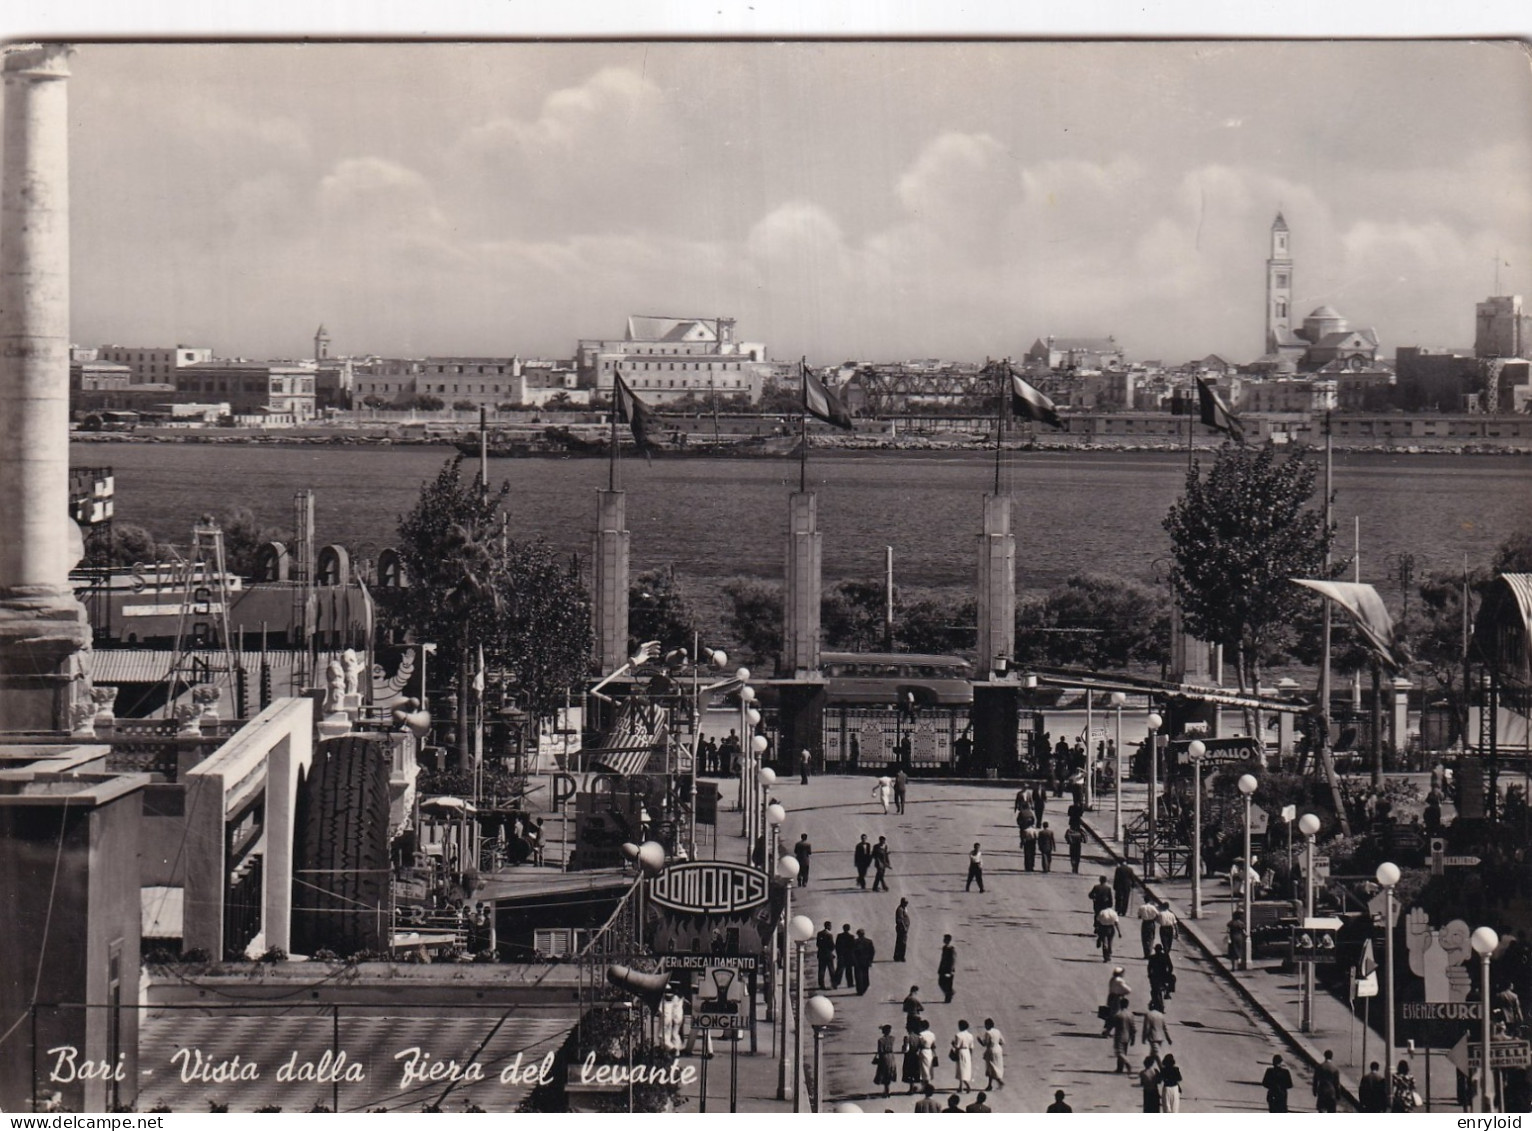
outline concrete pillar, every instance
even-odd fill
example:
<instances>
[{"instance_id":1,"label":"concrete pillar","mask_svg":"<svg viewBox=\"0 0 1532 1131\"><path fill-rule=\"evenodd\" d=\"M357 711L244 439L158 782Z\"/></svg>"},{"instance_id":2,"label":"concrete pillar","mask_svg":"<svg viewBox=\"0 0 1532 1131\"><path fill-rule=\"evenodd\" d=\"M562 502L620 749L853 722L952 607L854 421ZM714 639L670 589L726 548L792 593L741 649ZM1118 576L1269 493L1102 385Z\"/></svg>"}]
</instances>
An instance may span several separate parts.
<instances>
[{"instance_id":1,"label":"concrete pillar","mask_svg":"<svg viewBox=\"0 0 1532 1131\"><path fill-rule=\"evenodd\" d=\"M783 674L800 679L812 677L818 670L820 665L820 646L822 578L821 574L822 536L817 529L817 496L812 492L798 492L790 495L784 600L784 638L782 660Z\"/></svg>"},{"instance_id":2,"label":"concrete pillar","mask_svg":"<svg viewBox=\"0 0 1532 1131\"><path fill-rule=\"evenodd\" d=\"M625 525L625 492L618 490L598 491L598 515L594 554L594 604L596 661L601 672L610 673L628 661L629 578L630 534Z\"/></svg>"},{"instance_id":3,"label":"concrete pillar","mask_svg":"<svg viewBox=\"0 0 1532 1131\"><path fill-rule=\"evenodd\" d=\"M67 574L84 553L80 533L68 515L69 275L67 126L67 45L10 46L4 51L3 177L0 181L0 533L0 730L69 730L72 703L87 692L90 632L85 609L75 600Z\"/></svg>"},{"instance_id":4,"label":"concrete pillar","mask_svg":"<svg viewBox=\"0 0 1532 1131\"><path fill-rule=\"evenodd\" d=\"M983 504L983 530L979 536L977 644L975 677L980 680L988 679L992 671L1000 670L999 661L1002 656L1007 665L1015 651L1015 574L1016 542L1012 527L1012 501L1009 496L985 494Z\"/></svg>"},{"instance_id":5,"label":"concrete pillar","mask_svg":"<svg viewBox=\"0 0 1532 1131\"><path fill-rule=\"evenodd\" d=\"M1212 649L1206 642L1199 640L1183 630L1181 613L1178 602L1173 602L1171 613L1171 661L1169 675L1170 681L1201 685L1214 685L1213 676Z\"/></svg>"},{"instance_id":6,"label":"concrete pillar","mask_svg":"<svg viewBox=\"0 0 1532 1131\"><path fill-rule=\"evenodd\" d=\"M1410 680L1401 676L1392 680L1393 702L1390 723L1390 739L1396 754L1402 754L1405 749L1408 733L1408 695L1413 685Z\"/></svg>"}]
</instances>

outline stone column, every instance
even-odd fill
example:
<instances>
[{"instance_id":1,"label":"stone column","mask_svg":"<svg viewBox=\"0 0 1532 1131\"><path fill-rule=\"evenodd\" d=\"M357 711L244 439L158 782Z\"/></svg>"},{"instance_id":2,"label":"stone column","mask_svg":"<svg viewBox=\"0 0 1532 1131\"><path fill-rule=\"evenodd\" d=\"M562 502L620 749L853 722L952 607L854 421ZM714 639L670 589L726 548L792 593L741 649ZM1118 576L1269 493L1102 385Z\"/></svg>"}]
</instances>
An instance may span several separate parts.
<instances>
[{"instance_id":1,"label":"stone column","mask_svg":"<svg viewBox=\"0 0 1532 1131\"><path fill-rule=\"evenodd\" d=\"M979 551L976 680L988 680L998 668L999 659L1003 657L1007 666L1015 651L1015 575L1016 541L1012 528L1012 501L1009 496L985 494L983 504L983 529L978 539Z\"/></svg>"},{"instance_id":2,"label":"stone column","mask_svg":"<svg viewBox=\"0 0 1532 1131\"><path fill-rule=\"evenodd\" d=\"M0 182L0 533L0 730L67 730L72 702L88 688L90 631L85 610L75 598L67 575L83 554L81 538L68 513L69 280L67 86L69 46L51 44L7 47L4 53L3 178Z\"/></svg>"},{"instance_id":3,"label":"stone column","mask_svg":"<svg viewBox=\"0 0 1532 1131\"><path fill-rule=\"evenodd\" d=\"M822 535L817 531L817 496L810 491L790 494L784 601L784 639L782 666L785 675L800 679L807 678L819 670L820 660Z\"/></svg>"},{"instance_id":4,"label":"stone column","mask_svg":"<svg viewBox=\"0 0 1532 1131\"><path fill-rule=\"evenodd\" d=\"M1393 696L1393 702L1390 731L1390 739L1397 756L1404 753L1408 735L1408 697L1413 684L1406 678L1402 676L1392 679Z\"/></svg>"},{"instance_id":5,"label":"stone column","mask_svg":"<svg viewBox=\"0 0 1532 1131\"><path fill-rule=\"evenodd\" d=\"M1179 602L1173 602L1171 616L1171 661L1169 674L1171 681L1200 685L1210 685L1215 682L1212 677L1211 649L1208 644L1183 631Z\"/></svg>"},{"instance_id":6,"label":"stone column","mask_svg":"<svg viewBox=\"0 0 1532 1131\"><path fill-rule=\"evenodd\" d=\"M629 579L630 532L625 527L625 492L618 490L598 491L598 518L594 552L594 607L596 660L602 673L611 673L628 661Z\"/></svg>"}]
</instances>

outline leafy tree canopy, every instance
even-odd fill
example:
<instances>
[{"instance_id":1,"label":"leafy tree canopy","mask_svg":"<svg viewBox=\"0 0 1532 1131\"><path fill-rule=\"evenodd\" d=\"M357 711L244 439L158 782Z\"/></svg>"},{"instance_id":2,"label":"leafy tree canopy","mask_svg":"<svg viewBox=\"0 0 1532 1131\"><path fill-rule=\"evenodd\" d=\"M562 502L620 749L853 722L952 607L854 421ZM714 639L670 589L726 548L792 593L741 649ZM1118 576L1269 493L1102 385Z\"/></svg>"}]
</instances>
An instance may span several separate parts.
<instances>
[{"instance_id":1,"label":"leafy tree canopy","mask_svg":"<svg viewBox=\"0 0 1532 1131\"><path fill-rule=\"evenodd\" d=\"M1081 666L1099 670L1122 669L1141 664L1158 665L1168 654L1170 613L1168 597L1161 590L1124 578L1100 574L1080 574L1069 578L1042 598L1023 601L1017 606L1017 660L1064 666Z\"/></svg>"},{"instance_id":2,"label":"leafy tree canopy","mask_svg":"<svg viewBox=\"0 0 1532 1131\"><path fill-rule=\"evenodd\" d=\"M682 647L691 652L697 628L696 615L687 594L675 574L673 567L639 573L630 583L628 629L630 653L642 642L657 640L667 649Z\"/></svg>"}]
</instances>

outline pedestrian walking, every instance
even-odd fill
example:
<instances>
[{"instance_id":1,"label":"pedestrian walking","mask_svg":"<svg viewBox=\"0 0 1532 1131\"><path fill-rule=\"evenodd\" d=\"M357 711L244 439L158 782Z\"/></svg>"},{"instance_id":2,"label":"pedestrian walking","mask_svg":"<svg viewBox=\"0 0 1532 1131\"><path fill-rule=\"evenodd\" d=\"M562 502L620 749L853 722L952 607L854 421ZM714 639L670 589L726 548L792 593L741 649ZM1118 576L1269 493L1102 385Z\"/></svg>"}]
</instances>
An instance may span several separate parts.
<instances>
[{"instance_id":1,"label":"pedestrian walking","mask_svg":"<svg viewBox=\"0 0 1532 1131\"><path fill-rule=\"evenodd\" d=\"M1045 812L1047 800L1047 791L1040 785L1033 787L1032 796L1032 806L1036 820L1041 821Z\"/></svg>"},{"instance_id":2,"label":"pedestrian walking","mask_svg":"<svg viewBox=\"0 0 1532 1131\"><path fill-rule=\"evenodd\" d=\"M806 748L802 748L798 757L798 766L801 784L805 785L809 784L812 759L811 752Z\"/></svg>"},{"instance_id":3,"label":"pedestrian walking","mask_svg":"<svg viewBox=\"0 0 1532 1131\"><path fill-rule=\"evenodd\" d=\"M1131 988L1125 979L1124 967L1118 966L1113 969L1108 985L1106 1001L1102 1012L1106 1022L1103 1029L1104 1034L1110 1031L1111 1020L1121 1008L1128 1007L1131 994Z\"/></svg>"},{"instance_id":4,"label":"pedestrian walking","mask_svg":"<svg viewBox=\"0 0 1532 1131\"><path fill-rule=\"evenodd\" d=\"M986 1075L986 1089L998 1089L1004 1085L1004 1037L992 1018L986 1018L984 1022L984 1030L978 1039L983 1051L983 1057Z\"/></svg>"},{"instance_id":5,"label":"pedestrian walking","mask_svg":"<svg viewBox=\"0 0 1532 1131\"><path fill-rule=\"evenodd\" d=\"M1071 825L1066 831L1065 836L1072 873L1078 874L1082 857L1085 834L1081 828Z\"/></svg>"},{"instance_id":6,"label":"pedestrian walking","mask_svg":"<svg viewBox=\"0 0 1532 1131\"><path fill-rule=\"evenodd\" d=\"M939 1101L936 1101L934 1085L928 1082L924 1084L922 1098L916 1102L914 1109L915 1113L939 1113L943 1110Z\"/></svg>"},{"instance_id":7,"label":"pedestrian walking","mask_svg":"<svg viewBox=\"0 0 1532 1131\"><path fill-rule=\"evenodd\" d=\"M901 767L893 777L893 795L897 813L901 815L905 813L908 779L906 772Z\"/></svg>"},{"instance_id":8,"label":"pedestrian walking","mask_svg":"<svg viewBox=\"0 0 1532 1131\"><path fill-rule=\"evenodd\" d=\"M891 866L891 853L885 837L881 835L872 850L872 861L875 873L872 887L873 891L881 890L885 892L889 890L886 881L886 873Z\"/></svg>"},{"instance_id":9,"label":"pedestrian walking","mask_svg":"<svg viewBox=\"0 0 1532 1131\"><path fill-rule=\"evenodd\" d=\"M1240 970L1246 969L1245 949L1247 929L1242 909L1235 909L1227 926L1228 946L1228 954L1231 965Z\"/></svg>"},{"instance_id":10,"label":"pedestrian walking","mask_svg":"<svg viewBox=\"0 0 1532 1131\"><path fill-rule=\"evenodd\" d=\"M946 1002L951 1003L955 990L955 977L956 955L951 934L944 934L938 969L938 981Z\"/></svg>"},{"instance_id":11,"label":"pedestrian walking","mask_svg":"<svg viewBox=\"0 0 1532 1131\"><path fill-rule=\"evenodd\" d=\"M1137 1028L1132 1012L1124 1005L1110 1020L1109 1028L1115 1060L1115 1073L1121 1073L1133 1071L1129 1058L1129 1051L1137 1039Z\"/></svg>"},{"instance_id":12,"label":"pedestrian walking","mask_svg":"<svg viewBox=\"0 0 1532 1131\"><path fill-rule=\"evenodd\" d=\"M949 1058L954 1062L957 1088L964 1092L972 1090L973 1068L973 1054L977 1045L975 1037L969 1028L969 1022L965 1019L958 1022L958 1030L951 1042Z\"/></svg>"},{"instance_id":13,"label":"pedestrian walking","mask_svg":"<svg viewBox=\"0 0 1532 1131\"><path fill-rule=\"evenodd\" d=\"M917 995L922 990L918 985L913 985L904 999L904 1028L911 1033L917 1033L921 1032L922 1013L925 1013L925 1009Z\"/></svg>"},{"instance_id":14,"label":"pedestrian walking","mask_svg":"<svg viewBox=\"0 0 1532 1131\"><path fill-rule=\"evenodd\" d=\"M1048 1106L1045 1113L1072 1113L1073 1109L1066 1101L1066 1092L1061 1089L1054 1092L1054 1102Z\"/></svg>"},{"instance_id":15,"label":"pedestrian walking","mask_svg":"<svg viewBox=\"0 0 1532 1131\"><path fill-rule=\"evenodd\" d=\"M1114 943L1120 932L1119 918L1112 906L1102 907L1095 917L1095 928L1096 946L1101 950L1103 963L1111 961Z\"/></svg>"},{"instance_id":16,"label":"pedestrian walking","mask_svg":"<svg viewBox=\"0 0 1532 1131\"><path fill-rule=\"evenodd\" d=\"M1143 1113L1160 1113L1160 1094L1161 1074L1157 1056L1149 1055L1144 1058L1143 1066L1138 1075L1138 1081L1142 1093Z\"/></svg>"},{"instance_id":17,"label":"pedestrian walking","mask_svg":"<svg viewBox=\"0 0 1532 1131\"><path fill-rule=\"evenodd\" d=\"M1172 961L1162 944L1156 944L1154 951L1148 961L1148 978L1151 990L1152 1000L1157 1000L1163 1009L1163 1003L1172 996L1175 988L1175 976Z\"/></svg>"},{"instance_id":18,"label":"pedestrian walking","mask_svg":"<svg viewBox=\"0 0 1532 1131\"><path fill-rule=\"evenodd\" d=\"M823 929L816 935L816 948L818 989L832 988L839 983L835 976L836 944L831 921L825 921Z\"/></svg>"},{"instance_id":19,"label":"pedestrian walking","mask_svg":"<svg viewBox=\"0 0 1532 1131\"><path fill-rule=\"evenodd\" d=\"M1056 850L1056 838L1047 821L1043 821L1037 835L1037 849L1041 858L1042 871L1048 874L1051 870L1051 863Z\"/></svg>"},{"instance_id":20,"label":"pedestrian walking","mask_svg":"<svg viewBox=\"0 0 1532 1131\"><path fill-rule=\"evenodd\" d=\"M835 940L836 967L834 983L836 989L844 982L847 987L854 988L855 983L854 968L855 936L852 932L850 924L846 922Z\"/></svg>"},{"instance_id":21,"label":"pedestrian walking","mask_svg":"<svg viewBox=\"0 0 1532 1131\"><path fill-rule=\"evenodd\" d=\"M1340 1075L1338 1067L1335 1063L1333 1051L1325 1050L1321 1064L1315 1067L1312 1088L1316 1103L1316 1112L1336 1113L1340 1087Z\"/></svg>"},{"instance_id":22,"label":"pedestrian walking","mask_svg":"<svg viewBox=\"0 0 1532 1131\"><path fill-rule=\"evenodd\" d=\"M966 1106L963 1110L967 1113L992 1113L992 1109L987 1103L987 1092L980 1091L973 1102Z\"/></svg>"},{"instance_id":23,"label":"pedestrian walking","mask_svg":"<svg viewBox=\"0 0 1532 1131\"><path fill-rule=\"evenodd\" d=\"M933 1031L928 1023L922 1023L922 1027L918 1035L921 1079L922 1086L929 1091L934 1087L934 1071L936 1060L936 1039Z\"/></svg>"},{"instance_id":24,"label":"pedestrian walking","mask_svg":"<svg viewBox=\"0 0 1532 1131\"><path fill-rule=\"evenodd\" d=\"M1040 830L1034 825L1024 830L1021 834L1022 838L1021 842L1023 853L1024 867L1027 872L1035 871Z\"/></svg>"},{"instance_id":25,"label":"pedestrian walking","mask_svg":"<svg viewBox=\"0 0 1532 1131\"><path fill-rule=\"evenodd\" d=\"M1288 1113L1288 1093L1293 1086L1293 1080L1280 1055L1276 1055L1263 1077L1262 1085L1266 1090L1268 1111L1272 1113Z\"/></svg>"},{"instance_id":26,"label":"pedestrian walking","mask_svg":"<svg viewBox=\"0 0 1532 1131\"><path fill-rule=\"evenodd\" d=\"M965 892L971 890L972 885L977 882L980 892L984 892L984 887L982 863L982 856L979 843L975 843L968 859L968 866L967 879L965 883Z\"/></svg>"},{"instance_id":27,"label":"pedestrian walking","mask_svg":"<svg viewBox=\"0 0 1532 1131\"><path fill-rule=\"evenodd\" d=\"M1397 1113L1413 1113L1421 1103L1408 1060L1400 1059L1389 1083L1390 1099L1389 1111Z\"/></svg>"},{"instance_id":28,"label":"pedestrian walking","mask_svg":"<svg viewBox=\"0 0 1532 1131\"><path fill-rule=\"evenodd\" d=\"M1158 905L1157 925L1160 944L1168 955L1177 938L1179 930L1179 920L1167 901L1162 899Z\"/></svg>"},{"instance_id":29,"label":"pedestrian walking","mask_svg":"<svg viewBox=\"0 0 1532 1131\"><path fill-rule=\"evenodd\" d=\"M893 958L895 962L906 962L906 956L909 930L911 923L911 918L908 908L908 899L902 897L895 913L895 928L896 934Z\"/></svg>"},{"instance_id":30,"label":"pedestrian walking","mask_svg":"<svg viewBox=\"0 0 1532 1131\"><path fill-rule=\"evenodd\" d=\"M1089 896L1092 906L1093 917L1105 908L1114 906L1114 891L1107 876L1103 875L1095 886L1090 889Z\"/></svg>"},{"instance_id":31,"label":"pedestrian walking","mask_svg":"<svg viewBox=\"0 0 1532 1131\"><path fill-rule=\"evenodd\" d=\"M1179 1113L1183 1080L1183 1076L1173 1054L1169 1054L1163 1059L1160 1072L1162 1110L1167 1113Z\"/></svg>"},{"instance_id":32,"label":"pedestrian walking","mask_svg":"<svg viewBox=\"0 0 1532 1131\"><path fill-rule=\"evenodd\" d=\"M870 972L875 956L875 945L871 939L866 936L864 929L857 929L853 949L853 956L856 991L858 995L865 995L870 986Z\"/></svg>"},{"instance_id":33,"label":"pedestrian walking","mask_svg":"<svg viewBox=\"0 0 1532 1131\"><path fill-rule=\"evenodd\" d=\"M1036 826L1036 819L1035 814L1029 803L1023 801L1016 814L1016 823L1018 828L1019 846L1024 849L1029 832Z\"/></svg>"},{"instance_id":34,"label":"pedestrian walking","mask_svg":"<svg viewBox=\"0 0 1532 1131\"><path fill-rule=\"evenodd\" d=\"M864 890L867 885L866 881L867 873L872 863L872 846L868 839L868 835L863 833L854 849L854 867L856 874L856 886Z\"/></svg>"},{"instance_id":35,"label":"pedestrian walking","mask_svg":"<svg viewBox=\"0 0 1532 1131\"><path fill-rule=\"evenodd\" d=\"M885 816L889 811L889 806L892 799L892 780L887 777L880 777L877 781L872 792L872 797L880 804L882 812Z\"/></svg>"},{"instance_id":36,"label":"pedestrian walking","mask_svg":"<svg viewBox=\"0 0 1532 1131\"><path fill-rule=\"evenodd\" d=\"M1158 922L1158 908L1151 902L1147 900L1140 905L1137 914L1140 921L1142 950L1145 961L1151 956L1155 944Z\"/></svg>"},{"instance_id":37,"label":"pedestrian walking","mask_svg":"<svg viewBox=\"0 0 1532 1131\"><path fill-rule=\"evenodd\" d=\"M918 1091L922 1082L920 1053L921 1043L919 1029L906 1031L901 1043L902 1059L900 1080L908 1086L908 1093L913 1094Z\"/></svg>"},{"instance_id":38,"label":"pedestrian walking","mask_svg":"<svg viewBox=\"0 0 1532 1131\"><path fill-rule=\"evenodd\" d=\"M1170 1046L1173 1042L1168 1033L1168 1020L1163 1012L1151 1004L1144 1016L1142 1039L1156 1060L1160 1057L1161 1046Z\"/></svg>"},{"instance_id":39,"label":"pedestrian walking","mask_svg":"<svg viewBox=\"0 0 1532 1131\"><path fill-rule=\"evenodd\" d=\"M806 832L800 835L800 839L793 847L793 853L798 862L800 870L797 880L797 886L806 886L809 879L811 858L813 850Z\"/></svg>"},{"instance_id":40,"label":"pedestrian walking","mask_svg":"<svg viewBox=\"0 0 1532 1131\"><path fill-rule=\"evenodd\" d=\"M1124 861L1119 863L1114 871L1112 882L1115 900L1114 905L1119 916L1125 916L1128 912L1132 893L1137 877L1130 865Z\"/></svg>"},{"instance_id":41,"label":"pedestrian walking","mask_svg":"<svg viewBox=\"0 0 1532 1131\"><path fill-rule=\"evenodd\" d=\"M886 1024L881 1027L881 1034L877 1043L877 1050L874 1060L875 1069L874 1084L882 1086L884 1097L890 1096L891 1085L899 1079L898 1047L892 1026Z\"/></svg>"},{"instance_id":42,"label":"pedestrian walking","mask_svg":"<svg viewBox=\"0 0 1532 1131\"><path fill-rule=\"evenodd\" d=\"M1389 1082L1382 1074L1379 1062L1372 1061L1369 1072L1359 1081L1357 1096L1359 1109L1364 1113L1382 1113L1387 1111L1389 1103Z\"/></svg>"}]
</instances>

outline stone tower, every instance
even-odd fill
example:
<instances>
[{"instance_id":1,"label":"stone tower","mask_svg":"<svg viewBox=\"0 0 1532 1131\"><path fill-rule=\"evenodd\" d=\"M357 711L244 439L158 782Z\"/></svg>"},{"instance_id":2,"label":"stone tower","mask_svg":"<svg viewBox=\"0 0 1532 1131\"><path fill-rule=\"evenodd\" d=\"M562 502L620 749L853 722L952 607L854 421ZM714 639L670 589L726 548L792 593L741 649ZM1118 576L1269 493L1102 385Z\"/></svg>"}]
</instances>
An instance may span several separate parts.
<instances>
[{"instance_id":1,"label":"stone tower","mask_svg":"<svg viewBox=\"0 0 1532 1131\"><path fill-rule=\"evenodd\" d=\"M321 361L328 359L331 341L330 336L325 326L321 324L316 331L314 339L314 358Z\"/></svg>"},{"instance_id":2,"label":"stone tower","mask_svg":"<svg viewBox=\"0 0 1532 1131\"><path fill-rule=\"evenodd\" d=\"M1270 229L1270 251L1266 266L1266 336L1265 353L1277 354L1279 342L1289 337L1292 329L1292 304L1293 264L1291 256L1289 229L1280 211Z\"/></svg>"}]
</instances>

